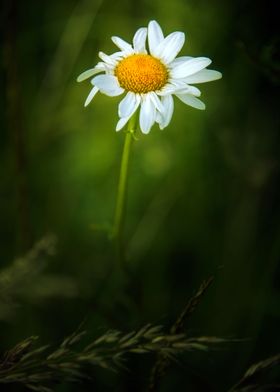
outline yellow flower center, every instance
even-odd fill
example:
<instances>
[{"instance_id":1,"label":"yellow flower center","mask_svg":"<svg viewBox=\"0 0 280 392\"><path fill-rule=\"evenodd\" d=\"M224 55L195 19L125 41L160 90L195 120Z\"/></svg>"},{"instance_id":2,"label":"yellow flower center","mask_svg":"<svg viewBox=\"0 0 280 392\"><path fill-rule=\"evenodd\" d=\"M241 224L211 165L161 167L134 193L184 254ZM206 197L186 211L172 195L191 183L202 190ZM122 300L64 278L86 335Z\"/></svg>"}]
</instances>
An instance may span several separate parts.
<instances>
[{"instance_id":1,"label":"yellow flower center","mask_svg":"<svg viewBox=\"0 0 280 392\"><path fill-rule=\"evenodd\" d=\"M115 73L121 87L128 91L132 91L136 93L147 93L151 91L160 90L166 83L168 79L168 71L164 64L159 60L150 55L142 54L135 54L123 59L115 68Z\"/></svg>"}]
</instances>

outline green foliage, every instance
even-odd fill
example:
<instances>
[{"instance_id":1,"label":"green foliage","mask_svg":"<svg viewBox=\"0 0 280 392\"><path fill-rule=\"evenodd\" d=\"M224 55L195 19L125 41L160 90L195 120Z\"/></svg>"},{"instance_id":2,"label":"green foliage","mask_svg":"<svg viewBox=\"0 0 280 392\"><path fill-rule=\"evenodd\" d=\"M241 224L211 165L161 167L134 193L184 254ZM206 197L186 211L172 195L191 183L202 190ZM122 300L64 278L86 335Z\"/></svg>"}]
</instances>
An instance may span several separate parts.
<instances>
[{"instance_id":1,"label":"green foliage","mask_svg":"<svg viewBox=\"0 0 280 392\"><path fill-rule=\"evenodd\" d=\"M207 350L209 346L224 343L228 340L214 337L187 338L185 334L165 334L160 326L147 325L138 331L123 334L118 331L109 331L79 350L75 347L87 332L79 330L68 337L55 349L51 349L48 345L33 349L33 345L38 337L31 337L19 343L5 354L0 364L0 383L21 383L33 390L43 392L52 391L49 386L53 383L73 382L94 376L94 371L91 367L99 366L108 369L114 370L122 368L125 362L125 357L129 354L139 354L156 353L162 355L172 360L182 351Z\"/></svg>"}]
</instances>

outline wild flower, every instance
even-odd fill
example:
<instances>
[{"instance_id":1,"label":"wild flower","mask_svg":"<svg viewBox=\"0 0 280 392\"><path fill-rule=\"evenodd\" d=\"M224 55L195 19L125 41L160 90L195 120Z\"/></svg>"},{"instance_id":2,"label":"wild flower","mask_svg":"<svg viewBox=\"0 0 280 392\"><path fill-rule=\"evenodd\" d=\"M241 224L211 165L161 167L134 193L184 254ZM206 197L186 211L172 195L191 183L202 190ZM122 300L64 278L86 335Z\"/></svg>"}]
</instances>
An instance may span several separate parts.
<instances>
[{"instance_id":1,"label":"wild flower","mask_svg":"<svg viewBox=\"0 0 280 392\"><path fill-rule=\"evenodd\" d=\"M173 94L184 103L197 109L204 110L206 105L199 99L201 92L194 84L209 82L221 78L222 74L217 71L206 69L212 63L208 57L191 57L187 56L177 57L185 42L185 34L181 32L174 32L165 37L159 24L155 21L151 21L148 26L139 28L134 35L132 45L117 36L112 36L112 41L121 50L110 55L99 51L100 62L93 68L87 70L78 77L77 81L80 82L92 77L91 82L93 86L85 102L85 107L89 104L98 91L108 96L117 96L126 94L118 106L118 114L120 118L116 127L117 132L125 126L136 111L140 107L139 122L141 131L145 134L149 133L154 123L158 123L160 129L167 127L171 120L174 108ZM149 50L145 47L147 39Z\"/></svg>"}]
</instances>

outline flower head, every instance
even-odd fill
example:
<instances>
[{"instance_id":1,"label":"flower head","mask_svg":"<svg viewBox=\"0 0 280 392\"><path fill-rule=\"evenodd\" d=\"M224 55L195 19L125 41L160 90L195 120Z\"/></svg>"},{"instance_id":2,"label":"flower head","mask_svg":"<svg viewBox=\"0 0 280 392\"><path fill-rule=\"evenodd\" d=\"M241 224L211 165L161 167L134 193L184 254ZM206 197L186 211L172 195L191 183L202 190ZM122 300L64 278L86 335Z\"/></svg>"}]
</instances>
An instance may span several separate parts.
<instances>
[{"instance_id":1,"label":"flower head","mask_svg":"<svg viewBox=\"0 0 280 392\"><path fill-rule=\"evenodd\" d=\"M93 86L85 102L85 107L89 104L98 91L109 96L117 96L126 93L118 108L119 120L116 127L117 132L123 128L135 112L140 108L139 122L141 131L147 135L155 122L159 124L160 129L166 128L172 118L174 107L173 94L187 105L201 110L205 110L205 104L198 98L201 94L200 90L192 84L202 83L220 79L222 76L220 72L205 68L212 62L208 57L176 57L184 45L185 35L181 32L174 32L165 37L157 21L151 21L147 28L140 28L134 35L132 45L117 37L112 37L112 41L121 50L110 55L100 52L99 56L102 60L95 67L84 72L76 79L80 82L92 77L91 82ZM147 39L149 50L145 48Z\"/></svg>"}]
</instances>

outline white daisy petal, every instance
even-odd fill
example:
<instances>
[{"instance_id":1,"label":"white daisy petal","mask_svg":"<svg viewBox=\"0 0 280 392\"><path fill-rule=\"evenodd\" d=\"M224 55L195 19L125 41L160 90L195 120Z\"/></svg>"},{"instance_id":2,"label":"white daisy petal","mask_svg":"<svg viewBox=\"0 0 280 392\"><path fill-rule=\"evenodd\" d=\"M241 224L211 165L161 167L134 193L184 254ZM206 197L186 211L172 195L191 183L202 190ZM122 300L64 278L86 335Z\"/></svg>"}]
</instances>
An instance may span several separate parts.
<instances>
[{"instance_id":1,"label":"white daisy petal","mask_svg":"<svg viewBox=\"0 0 280 392\"><path fill-rule=\"evenodd\" d=\"M158 96L155 92L150 92L152 93L149 93L151 101L152 101L155 107L158 111L162 113L163 111L164 113L164 108L161 101L160 100Z\"/></svg>"},{"instance_id":2,"label":"white daisy petal","mask_svg":"<svg viewBox=\"0 0 280 392\"><path fill-rule=\"evenodd\" d=\"M160 129L163 129L168 126L171 120L173 114L174 108L174 101L172 95L169 95L162 98L162 104L164 108L164 111L161 117L161 121L159 123Z\"/></svg>"},{"instance_id":3,"label":"white daisy petal","mask_svg":"<svg viewBox=\"0 0 280 392\"><path fill-rule=\"evenodd\" d=\"M176 58L169 64L169 68L171 68L171 69L182 63L191 59L193 59L193 57L189 56L181 56Z\"/></svg>"},{"instance_id":4,"label":"white daisy petal","mask_svg":"<svg viewBox=\"0 0 280 392\"><path fill-rule=\"evenodd\" d=\"M115 66L117 63L115 59L108 55L100 51L98 54L99 56L106 64L107 65Z\"/></svg>"},{"instance_id":5,"label":"white daisy petal","mask_svg":"<svg viewBox=\"0 0 280 392\"><path fill-rule=\"evenodd\" d=\"M185 78L184 79L186 82L191 84L194 83L203 83L212 81L220 79L222 76L223 75L219 72L214 70L204 69L192 75L188 76Z\"/></svg>"},{"instance_id":6,"label":"white daisy petal","mask_svg":"<svg viewBox=\"0 0 280 392\"><path fill-rule=\"evenodd\" d=\"M142 133L147 134L151 131L150 130L154 123L156 118L156 109L150 97L150 94L146 94L143 96L143 100L141 105L140 114L140 126Z\"/></svg>"},{"instance_id":7,"label":"white daisy petal","mask_svg":"<svg viewBox=\"0 0 280 392\"><path fill-rule=\"evenodd\" d=\"M127 123L129 121L130 117L123 117L122 119L121 117L117 124L116 129L117 132L121 130Z\"/></svg>"},{"instance_id":8,"label":"white daisy petal","mask_svg":"<svg viewBox=\"0 0 280 392\"><path fill-rule=\"evenodd\" d=\"M136 53L146 53L146 46L145 46L147 35L147 28L141 28L139 29L138 29L134 36L133 41L133 46Z\"/></svg>"},{"instance_id":9,"label":"white daisy petal","mask_svg":"<svg viewBox=\"0 0 280 392\"><path fill-rule=\"evenodd\" d=\"M158 112L156 112L156 118L155 122L159 124L160 125L162 121L162 114Z\"/></svg>"},{"instance_id":10,"label":"white daisy petal","mask_svg":"<svg viewBox=\"0 0 280 392\"><path fill-rule=\"evenodd\" d=\"M197 87L193 86L188 86L188 90L187 88L188 93L189 93L197 97L200 97L201 96L201 92Z\"/></svg>"},{"instance_id":11,"label":"white daisy petal","mask_svg":"<svg viewBox=\"0 0 280 392\"><path fill-rule=\"evenodd\" d=\"M140 103L140 99L141 100L139 95L132 92L128 92L124 99L120 102L119 107L118 113L121 118L126 117L130 118L132 115L137 109Z\"/></svg>"},{"instance_id":12,"label":"white daisy petal","mask_svg":"<svg viewBox=\"0 0 280 392\"><path fill-rule=\"evenodd\" d=\"M84 104L84 107L88 106L89 104L92 100L96 94L99 90L98 87L94 86L91 90Z\"/></svg>"},{"instance_id":13,"label":"white daisy petal","mask_svg":"<svg viewBox=\"0 0 280 392\"><path fill-rule=\"evenodd\" d=\"M156 93L160 96L164 96L169 94L173 94L178 90L185 88L186 88L186 83L184 80L180 80L172 79L158 92Z\"/></svg>"},{"instance_id":14,"label":"white daisy petal","mask_svg":"<svg viewBox=\"0 0 280 392\"><path fill-rule=\"evenodd\" d=\"M80 74L77 79L77 82L81 82L89 78L94 75L99 73L105 70L98 68L94 67L96 68L89 69Z\"/></svg>"},{"instance_id":15,"label":"white daisy petal","mask_svg":"<svg viewBox=\"0 0 280 392\"><path fill-rule=\"evenodd\" d=\"M111 37L111 38L114 44L118 47L123 51L127 53L134 53L132 46L125 41L119 37L115 36Z\"/></svg>"},{"instance_id":16,"label":"white daisy petal","mask_svg":"<svg viewBox=\"0 0 280 392\"><path fill-rule=\"evenodd\" d=\"M148 35L149 49L151 54L152 54L153 56L154 52L160 43L164 40L164 36L162 31L161 28L157 22L153 20L153 21L150 22L148 26Z\"/></svg>"},{"instance_id":17,"label":"white daisy petal","mask_svg":"<svg viewBox=\"0 0 280 392\"><path fill-rule=\"evenodd\" d=\"M153 53L155 57L159 57L165 64L168 64L173 61L182 48L184 44L185 40L185 34L181 32L174 32L170 34L155 48L154 53Z\"/></svg>"},{"instance_id":18,"label":"white daisy petal","mask_svg":"<svg viewBox=\"0 0 280 392\"><path fill-rule=\"evenodd\" d=\"M180 87L176 89L175 94L190 94L199 97L201 95L201 91L196 87L195 86L185 85L184 87Z\"/></svg>"},{"instance_id":19,"label":"white daisy petal","mask_svg":"<svg viewBox=\"0 0 280 392\"><path fill-rule=\"evenodd\" d=\"M120 87L118 81L116 77L112 75L99 75L94 78L93 77L92 83L99 88L100 91L105 94L109 96L117 96L123 93L124 89Z\"/></svg>"},{"instance_id":20,"label":"white daisy petal","mask_svg":"<svg viewBox=\"0 0 280 392\"><path fill-rule=\"evenodd\" d=\"M122 129L127 123L129 120L134 114L138 108L140 104L141 100L140 96L137 93L135 96L135 103L133 109L134 110L131 110L129 115L125 117L120 118L120 119L117 124L116 129L116 131L118 131Z\"/></svg>"},{"instance_id":21,"label":"white daisy petal","mask_svg":"<svg viewBox=\"0 0 280 392\"><path fill-rule=\"evenodd\" d=\"M200 110L205 110L205 104L200 100L192 95L188 94L176 94L177 97L183 102L188 105Z\"/></svg>"},{"instance_id":22,"label":"white daisy petal","mask_svg":"<svg viewBox=\"0 0 280 392\"><path fill-rule=\"evenodd\" d=\"M127 55L125 53L124 51L119 51L117 52L116 52L110 55L111 58L118 61Z\"/></svg>"},{"instance_id":23,"label":"white daisy petal","mask_svg":"<svg viewBox=\"0 0 280 392\"><path fill-rule=\"evenodd\" d=\"M197 57L199 58L195 58L185 61L187 62L183 62L172 69L171 74L172 78L184 78L190 75L192 75L200 71L208 66L211 62L212 61L208 58L202 57Z\"/></svg>"},{"instance_id":24,"label":"white daisy petal","mask_svg":"<svg viewBox=\"0 0 280 392\"><path fill-rule=\"evenodd\" d=\"M176 92L176 88L171 84L170 83L166 84L159 92L156 93L160 96L164 96L175 93Z\"/></svg>"}]
</instances>

